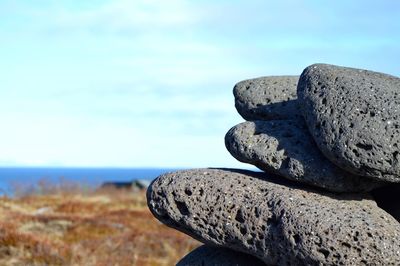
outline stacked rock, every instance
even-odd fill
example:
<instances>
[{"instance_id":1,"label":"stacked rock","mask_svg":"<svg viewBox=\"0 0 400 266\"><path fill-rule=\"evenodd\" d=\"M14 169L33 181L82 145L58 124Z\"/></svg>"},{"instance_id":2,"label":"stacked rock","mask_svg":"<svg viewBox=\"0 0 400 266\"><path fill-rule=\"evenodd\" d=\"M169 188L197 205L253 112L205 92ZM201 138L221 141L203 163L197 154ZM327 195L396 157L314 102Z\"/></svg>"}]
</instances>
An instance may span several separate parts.
<instances>
[{"instance_id":1,"label":"stacked rock","mask_svg":"<svg viewBox=\"0 0 400 266\"><path fill-rule=\"evenodd\" d=\"M400 183L400 164L400 78L371 71L321 64L316 64L306 68L300 76L263 77L240 82L234 86L235 105L240 115L247 121L233 127L225 136L225 143L228 150L238 161L254 165L264 172L256 172L233 169L193 169L166 174L159 177L150 185L147 194L148 205L155 217L165 224L189 235L205 244L182 259L177 265L400 265Z\"/></svg>"}]
</instances>

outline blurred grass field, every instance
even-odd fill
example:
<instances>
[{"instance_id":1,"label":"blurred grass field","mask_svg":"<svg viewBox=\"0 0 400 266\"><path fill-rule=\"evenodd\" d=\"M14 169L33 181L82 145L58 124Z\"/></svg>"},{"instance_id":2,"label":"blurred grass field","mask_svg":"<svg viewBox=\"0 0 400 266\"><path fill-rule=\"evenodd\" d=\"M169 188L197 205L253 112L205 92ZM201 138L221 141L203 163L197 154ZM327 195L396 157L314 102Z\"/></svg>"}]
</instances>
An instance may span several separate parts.
<instances>
[{"instance_id":1,"label":"blurred grass field","mask_svg":"<svg viewBox=\"0 0 400 266\"><path fill-rule=\"evenodd\" d=\"M57 187L47 187L42 184L40 192L16 193L14 197L0 196L0 265L108 265L174 265L181 258L200 244L200 243L181 233L164 226L155 219L147 208L145 195L144 191L134 192L126 190L109 189L98 191L84 191L75 186Z\"/></svg>"}]
</instances>

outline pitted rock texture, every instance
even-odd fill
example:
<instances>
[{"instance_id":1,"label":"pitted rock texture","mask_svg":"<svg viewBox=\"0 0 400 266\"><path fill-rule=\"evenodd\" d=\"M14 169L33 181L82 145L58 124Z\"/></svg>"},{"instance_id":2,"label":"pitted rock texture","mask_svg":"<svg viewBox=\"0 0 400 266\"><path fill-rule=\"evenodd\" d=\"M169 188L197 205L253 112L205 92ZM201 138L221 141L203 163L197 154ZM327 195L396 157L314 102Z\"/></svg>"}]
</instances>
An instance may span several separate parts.
<instances>
[{"instance_id":1,"label":"pitted rock texture","mask_svg":"<svg viewBox=\"0 0 400 266\"><path fill-rule=\"evenodd\" d=\"M165 224L192 236L206 244L229 248L247 253L261 259L264 263L274 265L400 265L400 225L396 220L381 209L365 194L339 194L324 193L299 184L270 176L266 174L240 170L202 169L195 169L166 174L159 177L152 183L147 192L148 205L154 216Z\"/></svg>"},{"instance_id":2,"label":"pitted rock texture","mask_svg":"<svg viewBox=\"0 0 400 266\"><path fill-rule=\"evenodd\" d=\"M400 221L400 184L390 184L390 185L377 189L372 192L373 197L377 203L379 207L383 209L388 213L394 217L399 223Z\"/></svg>"},{"instance_id":3,"label":"pitted rock texture","mask_svg":"<svg viewBox=\"0 0 400 266\"><path fill-rule=\"evenodd\" d=\"M225 248L213 247L204 245L197 248L191 252L179 261L175 266L267 266L263 262L256 258L247 254L235 251Z\"/></svg>"},{"instance_id":4,"label":"pitted rock texture","mask_svg":"<svg viewBox=\"0 0 400 266\"><path fill-rule=\"evenodd\" d=\"M321 64L316 64L306 68L301 75L298 86L298 92L299 102L309 129L318 146L325 156L342 168L355 174L393 182L400 182L400 78L380 73L364 70Z\"/></svg>"},{"instance_id":5,"label":"pitted rock texture","mask_svg":"<svg viewBox=\"0 0 400 266\"><path fill-rule=\"evenodd\" d=\"M297 89L298 76L269 76L267 77L263 77L241 81L235 85L233 91L235 99L235 106L240 115L246 120L273 120L302 118L297 101L296 89Z\"/></svg>"},{"instance_id":6,"label":"pitted rock texture","mask_svg":"<svg viewBox=\"0 0 400 266\"><path fill-rule=\"evenodd\" d=\"M301 182L320 187L335 192L352 192L369 191L382 185L382 182L366 179L352 174L341 169L326 159L316 146L303 121L299 120L276 120L274 121L257 121L245 122L235 126L229 130L225 137L225 145L234 158L242 162L252 164L265 171L285 177L292 180Z\"/></svg>"}]
</instances>

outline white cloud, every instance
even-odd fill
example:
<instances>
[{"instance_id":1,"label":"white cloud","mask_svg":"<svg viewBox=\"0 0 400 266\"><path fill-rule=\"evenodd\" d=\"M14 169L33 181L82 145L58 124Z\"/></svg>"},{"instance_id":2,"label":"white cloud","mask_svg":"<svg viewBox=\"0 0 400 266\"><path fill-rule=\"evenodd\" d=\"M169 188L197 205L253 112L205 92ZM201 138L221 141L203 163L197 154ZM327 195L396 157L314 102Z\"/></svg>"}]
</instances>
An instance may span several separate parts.
<instances>
[{"instance_id":1,"label":"white cloud","mask_svg":"<svg viewBox=\"0 0 400 266\"><path fill-rule=\"evenodd\" d=\"M97 6L93 6L89 8L80 9L67 8L59 4L54 5L50 10L35 10L37 16L44 16L54 22L54 26L62 29L81 30L94 32L104 32L115 33L137 31L143 32L166 29L170 30L173 27L181 28L190 25L196 21L196 13L192 11L186 1L176 0L169 1L153 0L137 0L133 1L125 0L118 0L114 1L109 1Z\"/></svg>"},{"instance_id":2,"label":"white cloud","mask_svg":"<svg viewBox=\"0 0 400 266\"><path fill-rule=\"evenodd\" d=\"M168 123L156 120L151 123L162 123L152 127L139 122L131 124L120 124L112 120L77 119L76 117L56 116L47 115L38 117L30 114L22 114L11 117L1 115L0 117L5 129L2 133L2 148L0 152L0 162L13 161L17 164L27 164L33 166L55 164L66 166L147 166L172 167L228 166L239 165L230 156L224 147L223 134L203 135L189 134L185 135L179 134L169 134ZM190 133L197 129L191 128ZM230 163L226 164L227 159Z\"/></svg>"}]
</instances>

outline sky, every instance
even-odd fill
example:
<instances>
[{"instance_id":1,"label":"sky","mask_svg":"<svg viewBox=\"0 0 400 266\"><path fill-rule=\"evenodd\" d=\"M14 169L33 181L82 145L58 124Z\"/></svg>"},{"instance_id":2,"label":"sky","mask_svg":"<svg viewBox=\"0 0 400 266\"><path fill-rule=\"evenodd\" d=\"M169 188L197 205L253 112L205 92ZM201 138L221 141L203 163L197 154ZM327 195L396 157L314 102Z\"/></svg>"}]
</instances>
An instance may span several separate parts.
<instances>
[{"instance_id":1,"label":"sky","mask_svg":"<svg viewBox=\"0 0 400 266\"><path fill-rule=\"evenodd\" d=\"M232 126L243 121L234 108L233 85L241 80L270 75L299 75L304 68L313 63L327 63L373 70L400 76L400 1L387 1L358 0L354 1L253 1L224 1L100 0L74 1L50 0L20 1L0 0L0 166L172 167L248 167L232 158L224 146L224 135Z\"/></svg>"}]
</instances>

